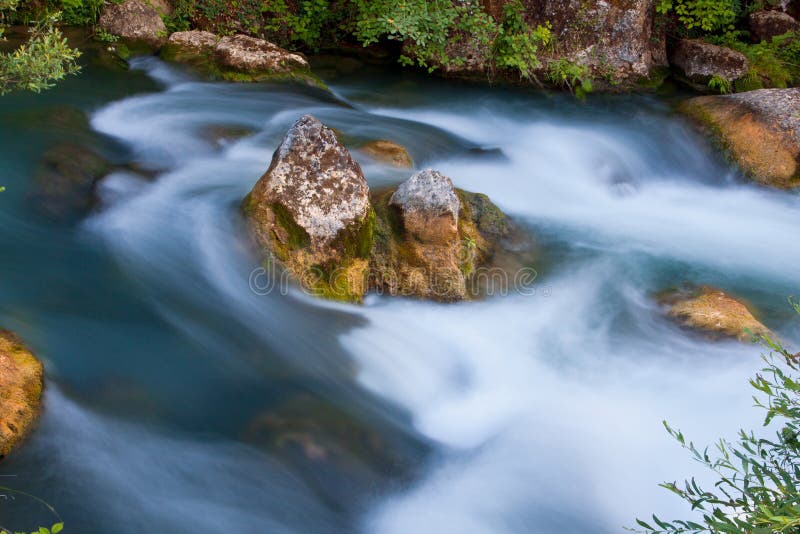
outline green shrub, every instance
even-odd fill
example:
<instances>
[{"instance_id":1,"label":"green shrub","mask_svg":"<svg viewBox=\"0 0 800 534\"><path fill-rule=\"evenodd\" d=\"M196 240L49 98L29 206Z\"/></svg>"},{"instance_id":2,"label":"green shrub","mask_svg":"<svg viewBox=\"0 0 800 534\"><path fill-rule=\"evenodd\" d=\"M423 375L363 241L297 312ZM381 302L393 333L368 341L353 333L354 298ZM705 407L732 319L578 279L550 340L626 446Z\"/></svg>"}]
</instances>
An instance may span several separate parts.
<instances>
[{"instance_id":1,"label":"green shrub","mask_svg":"<svg viewBox=\"0 0 800 534\"><path fill-rule=\"evenodd\" d=\"M764 338L763 343L773 352L763 358L767 366L749 382L760 396L754 398L756 406L766 411L764 426L775 430L772 438L758 437L754 432L741 430L736 441L719 440L713 453L707 448L700 450L681 433L664 423L668 433L700 463L714 474L716 481L711 488L700 486L695 479L686 480L681 486L674 482L663 483L663 487L685 500L699 516L696 521L688 520L665 521L653 515L652 521L636 520L642 532L657 534L675 533L752 534L796 533L800 531L800 410L800 354L793 355L778 343ZM792 303L799 314L800 305Z\"/></svg>"},{"instance_id":2,"label":"green shrub","mask_svg":"<svg viewBox=\"0 0 800 534\"><path fill-rule=\"evenodd\" d=\"M524 6L520 0L515 0L504 5L504 16L500 31L495 42L494 53L497 66L518 71L521 77L529 79L533 77L535 71L541 68L542 64L539 55L540 50L552 44L551 26L548 22L545 26L540 25L533 29L524 21Z\"/></svg>"},{"instance_id":3,"label":"green shrub","mask_svg":"<svg viewBox=\"0 0 800 534\"><path fill-rule=\"evenodd\" d=\"M557 86L567 88L569 92L578 98L585 98L593 89L592 79L589 68L587 65L577 63L565 58L549 62L547 73L547 77L550 82Z\"/></svg>"},{"instance_id":4,"label":"green shrub","mask_svg":"<svg viewBox=\"0 0 800 534\"><path fill-rule=\"evenodd\" d=\"M82 26L92 25L96 23L105 0L61 0L60 3L54 6L55 9L60 9L62 14L61 20L65 25Z\"/></svg>"},{"instance_id":5,"label":"green shrub","mask_svg":"<svg viewBox=\"0 0 800 534\"><path fill-rule=\"evenodd\" d=\"M12 52L0 53L0 95L16 90L27 90L38 92L52 87L56 81L63 79L67 75L79 72L77 62L80 52L70 47L61 33L54 25L57 21L57 14L30 28L31 34L28 40ZM0 0L0 35L3 30L2 21L6 20L7 11L16 8L17 1Z\"/></svg>"},{"instance_id":6,"label":"green shrub","mask_svg":"<svg viewBox=\"0 0 800 534\"><path fill-rule=\"evenodd\" d=\"M697 29L706 32L715 32L725 29L732 30L739 13L739 6L737 0L658 0L656 7L657 13L666 14L674 13L685 29L690 30Z\"/></svg>"}]
</instances>

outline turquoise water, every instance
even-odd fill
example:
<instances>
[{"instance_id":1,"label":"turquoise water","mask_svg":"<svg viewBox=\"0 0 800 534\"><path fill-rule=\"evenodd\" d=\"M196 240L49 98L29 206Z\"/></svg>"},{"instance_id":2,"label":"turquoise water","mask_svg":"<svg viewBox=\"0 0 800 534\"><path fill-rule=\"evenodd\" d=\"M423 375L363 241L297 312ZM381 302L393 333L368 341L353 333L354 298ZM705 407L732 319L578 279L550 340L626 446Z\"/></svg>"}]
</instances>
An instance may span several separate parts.
<instances>
[{"instance_id":1,"label":"turquoise water","mask_svg":"<svg viewBox=\"0 0 800 534\"><path fill-rule=\"evenodd\" d=\"M319 64L332 93L288 85L203 83L153 58L136 59L130 72L93 69L40 96L16 95L0 99L0 133L5 191L0 197L0 325L18 332L47 364L46 412L26 446L0 464L1 481L52 503L71 532L211 532L248 529L260 532L615 532L650 511L679 514L683 509L655 484L697 471L659 427L665 417L702 443L758 422L745 381L759 363L757 347L690 336L664 319L652 293L685 282L716 284L751 301L768 325L789 341L800 341L800 330L784 299L796 293L800 251L792 245L800 217L799 197L751 187L672 113L670 103L653 97L597 97L584 104L563 97L426 79L364 67L345 74ZM314 301L294 290L261 295L250 290L249 277L257 264L238 213L238 203L261 175L287 127L306 112L339 130L348 146L385 137L407 146L418 167L435 166L464 188L487 193L534 237L541 252L535 294L497 297L482 302L450 306L373 297L362 308ZM87 138L121 166L100 184L94 209L66 220L42 214L35 195L37 164L42 153L54 144ZM34 500L20 497L0 504L0 525L29 530L50 520L49 512ZM409 175L358 156L372 188L396 184ZM61 117L65 106L87 112L94 134ZM237 128L249 135L216 141L208 132L211 127Z\"/></svg>"}]
</instances>

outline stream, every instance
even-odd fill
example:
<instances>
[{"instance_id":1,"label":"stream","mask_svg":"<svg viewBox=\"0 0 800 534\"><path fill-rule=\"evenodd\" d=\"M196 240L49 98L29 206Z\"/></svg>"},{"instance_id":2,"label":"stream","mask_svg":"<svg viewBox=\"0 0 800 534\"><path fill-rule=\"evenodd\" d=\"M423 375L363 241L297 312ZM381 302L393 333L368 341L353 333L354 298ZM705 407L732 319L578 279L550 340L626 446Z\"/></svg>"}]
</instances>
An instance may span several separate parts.
<instances>
[{"instance_id":1,"label":"stream","mask_svg":"<svg viewBox=\"0 0 800 534\"><path fill-rule=\"evenodd\" d=\"M0 149L3 165L0 200L0 325L18 333L46 364L48 378L43 419L25 445L0 464L0 484L30 493L52 505L65 522L65 532L473 533L614 534L653 513L684 519L688 510L657 483L690 477L702 470L663 430L664 419L701 445L762 425L746 380L762 365L759 345L709 339L684 331L666 318L654 294L687 282L721 287L753 304L766 324L794 348L800 341L800 325L785 299L798 293L800 195L751 186L673 111L670 101L654 96L591 96L587 102L518 89L464 84L360 65L336 69L331 58L318 58L316 68L332 92L284 84L207 83L155 58L136 58L129 72L92 68L42 95L13 95L0 98ZM253 287L254 256L238 204L261 176L289 125L307 112L334 128L349 147L387 138L408 147L417 168L436 167L462 188L487 194L536 240L536 278L531 287L469 303L447 305L370 295L362 307L315 300L293 287L263 291ZM47 147L76 135L69 125L51 126L41 118L65 106L87 111L94 131L107 137L132 164L111 174L98 186L99 204L85 217L67 223L42 216L32 199L37 161ZM20 495L0 502L0 524L22 530L56 522L41 501ZM395 186L411 171L384 166L354 151L372 188Z\"/></svg>"}]
</instances>

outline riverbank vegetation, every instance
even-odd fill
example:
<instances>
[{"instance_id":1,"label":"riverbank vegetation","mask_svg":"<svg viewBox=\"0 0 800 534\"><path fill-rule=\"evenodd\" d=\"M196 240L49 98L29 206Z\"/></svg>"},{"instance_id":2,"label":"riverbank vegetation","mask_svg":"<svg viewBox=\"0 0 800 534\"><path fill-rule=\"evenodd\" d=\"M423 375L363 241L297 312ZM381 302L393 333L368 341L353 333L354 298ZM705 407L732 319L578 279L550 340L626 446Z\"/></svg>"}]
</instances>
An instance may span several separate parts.
<instances>
[{"instance_id":1,"label":"riverbank vegetation","mask_svg":"<svg viewBox=\"0 0 800 534\"><path fill-rule=\"evenodd\" d=\"M60 16L59 12L50 12L41 18L37 18L30 27L28 40L13 51L0 53L0 95L4 94L16 89L23 89L37 92L49 88L57 81L70 74L78 72L77 58L81 55L79 51L70 47L64 37L56 26ZM20 16L17 11L19 0L0 0L0 38L2 38L8 24L18 22Z\"/></svg>"},{"instance_id":2,"label":"riverbank vegetation","mask_svg":"<svg viewBox=\"0 0 800 534\"><path fill-rule=\"evenodd\" d=\"M721 440L712 447L699 448L679 431L664 423L669 434L701 464L713 473L715 483L710 487L701 485L693 478L682 483L668 482L661 485L687 502L693 511L699 512L702 517L696 520L665 521L655 516L651 519L637 521L641 532L652 534L702 533L723 534L754 534L795 533L800 531L800 353L792 354L778 342L765 337L761 340L772 353L764 358L766 367L749 382L758 393L754 398L755 406L766 411L764 427L774 430L774 434L740 430L736 441ZM793 307L800 315L800 304L794 302Z\"/></svg>"},{"instance_id":3,"label":"riverbank vegetation","mask_svg":"<svg viewBox=\"0 0 800 534\"><path fill-rule=\"evenodd\" d=\"M710 80L709 86L721 93L740 92L764 88L785 88L800 83L800 37L796 31L791 31L764 39L758 39L751 31L749 20L753 13L776 7L778 2L774 0L741 1L737 0L658 0L656 8L669 39L698 38L713 44L730 48L745 55L750 62L750 70L746 76L732 83L726 83L718 78Z\"/></svg>"}]
</instances>

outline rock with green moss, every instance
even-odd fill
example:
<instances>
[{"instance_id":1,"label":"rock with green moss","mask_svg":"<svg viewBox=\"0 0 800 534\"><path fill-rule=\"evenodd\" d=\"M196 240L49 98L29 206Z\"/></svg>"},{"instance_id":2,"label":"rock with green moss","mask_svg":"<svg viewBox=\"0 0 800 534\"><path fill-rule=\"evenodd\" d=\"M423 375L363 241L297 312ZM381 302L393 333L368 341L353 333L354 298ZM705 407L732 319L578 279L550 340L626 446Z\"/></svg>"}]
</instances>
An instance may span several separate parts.
<instances>
[{"instance_id":1,"label":"rock with green moss","mask_svg":"<svg viewBox=\"0 0 800 534\"><path fill-rule=\"evenodd\" d=\"M497 252L503 250L514 229L509 219L486 196L456 189L449 178L432 169L418 172L394 190L371 196L361 170L333 131L312 117L304 116L290 129L277 151L268 170L244 201L243 208L260 246L280 261L304 288L319 296L359 303L369 289L384 294L440 301L458 301L476 297L493 282L509 279L507 271L522 266L503 261L507 269L500 274Z\"/></svg>"},{"instance_id":2,"label":"rock with green moss","mask_svg":"<svg viewBox=\"0 0 800 534\"><path fill-rule=\"evenodd\" d=\"M506 273L494 262L497 251L503 247L514 228L507 216L484 195L461 190L454 187L451 179L431 168L415 174L394 191L383 194L374 199L377 221L371 264L371 287L382 293L446 302L465 300L479 296L494 274L500 274L503 279Z\"/></svg>"},{"instance_id":3,"label":"rock with green moss","mask_svg":"<svg viewBox=\"0 0 800 534\"><path fill-rule=\"evenodd\" d=\"M324 87L323 83L311 72L309 62L299 54L293 53L265 40L239 34L232 36L221 37L206 31L185 31L173 33L161 51L161 56L164 60L188 64L203 74L212 78L238 82L250 82L284 80L304 83L315 86Z\"/></svg>"},{"instance_id":4,"label":"rock with green moss","mask_svg":"<svg viewBox=\"0 0 800 534\"><path fill-rule=\"evenodd\" d=\"M360 167L332 130L310 115L305 115L290 128L276 152L269 168L244 201L244 209L258 242L284 264L306 289L318 295L345 301L360 301L365 291L374 217L369 198L369 189Z\"/></svg>"},{"instance_id":5,"label":"rock with green moss","mask_svg":"<svg viewBox=\"0 0 800 534\"><path fill-rule=\"evenodd\" d=\"M689 117L721 146L749 177L762 184L780 188L791 188L800 187L800 99L800 88L785 89L765 89L732 95L696 97L683 102L678 109Z\"/></svg>"},{"instance_id":6,"label":"rock with green moss","mask_svg":"<svg viewBox=\"0 0 800 534\"><path fill-rule=\"evenodd\" d=\"M42 365L14 334L0 329L0 458L7 456L31 431L40 412L44 373Z\"/></svg>"}]
</instances>

